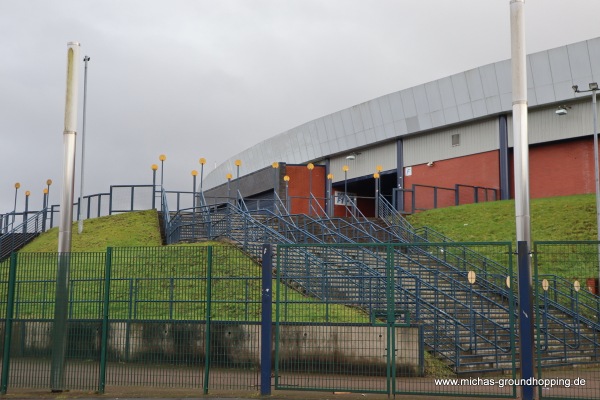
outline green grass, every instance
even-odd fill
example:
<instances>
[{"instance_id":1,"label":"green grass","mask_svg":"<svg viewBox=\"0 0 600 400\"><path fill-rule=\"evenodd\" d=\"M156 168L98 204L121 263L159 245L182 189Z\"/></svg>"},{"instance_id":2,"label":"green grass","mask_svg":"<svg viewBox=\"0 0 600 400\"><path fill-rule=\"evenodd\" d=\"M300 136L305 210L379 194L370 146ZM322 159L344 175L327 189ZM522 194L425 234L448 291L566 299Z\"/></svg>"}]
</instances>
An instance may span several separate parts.
<instances>
[{"instance_id":1,"label":"green grass","mask_svg":"<svg viewBox=\"0 0 600 400\"><path fill-rule=\"evenodd\" d=\"M84 228L82 233L78 234L76 222L72 227L72 252L104 252L107 247L160 246L161 242L157 210L149 210L137 212L127 213L97 218L84 221ZM21 249L21 252L58 252L58 227L49 230Z\"/></svg>"},{"instance_id":2,"label":"green grass","mask_svg":"<svg viewBox=\"0 0 600 400\"><path fill-rule=\"evenodd\" d=\"M515 204L514 200L474 204L432 210L408 216L408 221L416 227L427 226L458 242L513 242L513 252L516 241ZM532 199L530 209L532 241L597 241L596 208L594 195L575 195L571 196ZM540 273L556 274L570 280L579 279L583 285L586 278L597 276L597 247L592 244L563 244L565 245L539 246L537 257Z\"/></svg>"},{"instance_id":3,"label":"green grass","mask_svg":"<svg viewBox=\"0 0 600 400\"><path fill-rule=\"evenodd\" d=\"M210 313L212 320L249 321L260 321L262 289L261 284L262 267L236 247L226 243L210 242L172 246L160 246L161 241L156 210L151 210L99 218L85 221L83 234L77 235L77 225L73 224L72 253L70 261L71 298L70 317L75 318L99 318L101 314L102 289L107 247L113 247L110 319L145 319L204 320L207 313L207 289L208 247L212 246L211 296ZM19 252L18 273L20 304L16 311L19 318L52 318L57 266L58 230L53 229L42 234ZM288 321L301 322L369 322L369 318L362 311L335 304L327 304L283 286L282 295L287 301ZM6 262L1 270L6 275L8 271ZM6 285L0 285L0 293L6 290ZM277 290L277 281L273 279L273 289Z\"/></svg>"},{"instance_id":4,"label":"green grass","mask_svg":"<svg viewBox=\"0 0 600 400\"><path fill-rule=\"evenodd\" d=\"M500 201L474 204L430 210L408 216L408 221L416 227L423 226L428 226L458 242L472 242L503 241L516 242L515 210L515 200ZM539 241L565 241L596 240L597 235L596 230L595 195L576 195L531 200L530 214L531 220L532 240Z\"/></svg>"}]
</instances>

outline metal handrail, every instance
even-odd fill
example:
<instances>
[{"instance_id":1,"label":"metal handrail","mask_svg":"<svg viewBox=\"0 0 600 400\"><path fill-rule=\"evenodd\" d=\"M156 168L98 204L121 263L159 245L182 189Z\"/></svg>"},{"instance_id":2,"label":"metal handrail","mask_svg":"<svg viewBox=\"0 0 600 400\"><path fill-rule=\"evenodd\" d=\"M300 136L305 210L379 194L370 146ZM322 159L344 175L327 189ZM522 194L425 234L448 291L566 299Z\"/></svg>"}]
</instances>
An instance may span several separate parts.
<instances>
[{"instance_id":1,"label":"metal handrail","mask_svg":"<svg viewBox=\"0 0 600 400\"><path fill-rule=\"evenodd\" d=\"M1 235L0 236L0 248L2 251L0 254L0 262L11 255L15 251L29 242L36 236L45 230L45 218L47 214L47 208L34 213L25 221L16 226L10 231Z\"/></svg>"},{"instance_id":2,"label":"metal handrail","mask_svg":"<svg viewBox=\"0 0 600 400\"><path fill-rule=\"evenodd\" d=\"M379 194L378 200L378 210L382 219L391 226L396 225L396 223L401 226L405 229L411 231L415 231L414 227L404 217L401 213L396 210L392 206L383 195Z\"/></svg>"},{"instance_id":3,"label":"metal handrail","mask_svg":"<svg viewBox=\"0 0 600 400\"><path fill-rule=\"evenodd\" d=\"M422 300L418 301L415 297L415 294L400 286L396 286L396 290L415 299L415 303L424 303L431 307L434 313L440 313L445 316L446 321L454 321L457 330L460 327L470 333L470 340L469 347L465 348L457 344L461 350L466 351L473 349L473 342L477 343L475 338L492 345L493 347L497 347L501 352L507 352L511 350L510 348L506 349L498 345L496 341L490 341L487 337L476 332L473 327L462 322L461 320L451 316L434 304ZM462 309L468 309L469 306L457 298L424 281L418 276L404 270L402 275L414 278L421 285L431 290L452 301ZM472 312L473 316L486 321L491 325L496 332L499 330L505 332L509 332L510 328L504 327L484 314L478 311ZM367 251L361 247L360 250L379 261L379 263L385 265L385 261L377 254ZM307 235L315 242L325 244L316 235ZM319 223L307 215L303 217L313 223ZM334 234L338 237L343 236L336 232L330 231L329 234ZM371 268L368 263L361 261L366 268ZM386 277L374 269L374 272L380 274L381 280ZM261 213L270 214L270 210L262 210ZM343 237L346 242L353 243L349 238ZM479 299L487 297L478 292ZM321 224L321 228L329 230L325 225ZM438 273L438 275L447 276L443 273ZM452 291L457 292L456 287ZM455 281L452 285L457 286ZM356 260L351 260L354 262L360 262ZM294 228L298 228L295 224ZM420 264L423 268L427 268ZM501 307L507 311L505 307ZM463 287L462 291L465 291Z\"/></svg>"}]
</instances>

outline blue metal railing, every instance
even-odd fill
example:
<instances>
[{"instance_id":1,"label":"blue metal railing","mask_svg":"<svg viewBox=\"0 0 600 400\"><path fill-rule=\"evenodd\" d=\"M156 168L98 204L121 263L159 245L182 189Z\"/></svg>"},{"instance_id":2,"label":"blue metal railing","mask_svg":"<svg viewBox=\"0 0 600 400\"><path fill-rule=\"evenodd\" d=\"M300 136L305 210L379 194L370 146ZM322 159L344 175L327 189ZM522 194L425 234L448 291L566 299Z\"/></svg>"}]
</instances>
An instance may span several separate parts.
<instances>
[{"instance_id":1,"label":"blue metal railing","mask_svg":"<svg viewBox=\"0 0 600 400\"><path fill-rule=\"evenodd\" d=\"M34 213L25 221L0 236L0 262L10 256L10 254L24 246L45 230L45 221L47 210L43 210Z\"/></svg>"},{"instance_id":2,"label":"blue metal railing","mask_svg":"<svg viewBox=\"0 0 600 400\"><path fill-rule=\"evenodd\" d=\"M565 359L568 350L573 348L571 342L575 337L578 343L585 342L595 349L595 353L600 352L598 332L600 332L600 298L588 292L573 293L574 289L568 281L555 275L546 275L540 278L538 286L544 277L553 283L554 296L544 298L544 307L540 309L542 323L539 327L542 331L545 342L539 344L550 354L544 355L545 359L550 359L553 352L562 352ZM473 250L468 247L459 245L450 247L437 247L437 258L446 261L450 260L449 265L458 267L459 271L473 270L477 273L479 285L483 286L492 294L505 298L511 295L506 285L500 277L512 276L510 281L515 291L517 286L516 276L510 272L508 267ZM428 227L413 229L412 239L425 242L454 243L454 241L440 233ZM561 350L553 350L546 344L551 340L555 347ZM585 326L590 329L586 333L581 331L580 326ZM564 290L559 290L556 283L560 281ZM574 297L579 297L588 301L576 301ZM573 304L578 304L579 310L574 310ZM577 321L575 325L569 323L568 320ZM389 206L388 211L393 214L393 208ZM571 302L571 307L566 307L565 303ZM399 226L395 228L401 231L405 229ZM557 297L563 297L563 302L559 301ZM596 320L589 318L595 314Z\"/></svg>"},{"instance_id":3,"label":"blue metal railing","mask_svg":"<svg viewBox=\"0 0 600 400\"><path fill-rule=\"evenodd\" d=\"M338 238L344 237L338 232L334 233L332 229L321 222L308 216L290 216L292 220L285 219L269 210L249 210L243 201L240 201L240 213L244 220L243 230L245 234L244 238L236 241L246 247L249 241L247 235L252 235L252 229L268 229L272 235L276 231L283 243L324 243L322 236ZM450 293L444 293L435 286L423 281L421 277L403 271L404 276L411 277L428 290L438 293L436 297L443 297L448 302L453 302L456 309L466 310L468 306L456 294L465 291L466 286L461 287L456 281L452 283ZM385 265L385 261L377 254L360 249L358 256L354 256L350 261L361 264L361 273L353 278L358 281L365 271L369 271L369 278L377 277L381 280L380 284L385 284L385 275L371 268L371 264ZM467 331L470 338L468 348L458 347L465 351L473 351L479 342L494 346L503 342L499 340L490 341L487 337L476 332L466 324L448 315L444 315L446 324L454 320L455 330ZM419 301L415 294L399 286L396 290L413 299L408 303L417 304L415 314L422 314L439 315L440 309L433 304L423 300ZM509 328L496 323L481 312L471 312L473 318L477 318L481 324L489 324L489 329L497 333L499 337L508 335ZM433 338L432 347L437 349L441 353L438 344L440 338L445 335L439 331ZM440 280L453 281L446 274L438 272L437 276L438 284ZM320 227L322 235L308 229L309 225L314 228ZM296 276L297 280L307 281L308 273L305 277ZM318 293L304 282L308 286L307 290L312 293ZM345 236L342 241L348 243L353 242ZM228 237L234 238L234 232L229 232ZM478 293L475 297L482 298L486 297ZM423 311L422 307L429 308L428 312ZM456 362L455 357L451 356L452 360ZM500 351L508 351L504 347ZM344 261L349 262L347 256ZM250 217L252 222L248 223Z\"/></svg>"}]
</instances>

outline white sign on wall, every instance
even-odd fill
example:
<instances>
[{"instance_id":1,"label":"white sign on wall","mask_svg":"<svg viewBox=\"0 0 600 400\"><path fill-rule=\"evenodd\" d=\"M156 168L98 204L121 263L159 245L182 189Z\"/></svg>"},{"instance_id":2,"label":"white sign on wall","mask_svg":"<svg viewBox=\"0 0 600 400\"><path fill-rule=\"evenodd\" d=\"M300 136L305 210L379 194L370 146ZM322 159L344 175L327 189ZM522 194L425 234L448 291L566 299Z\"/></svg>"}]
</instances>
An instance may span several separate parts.
<instances>
[{"instance_id":1,"label":"white sign on wall","mask_svg":"<svg viewBox=\"0 0 600 400\"><path fill-rule=\"evenodd\" d=\"M335 191L334 194L334 201L335 205L347 206L346 205L346 197L344 197L344 192L339 191ZM352 193L348 192L347 194L351 201L355 203L356 204L357 199L355 193Z\"/></svg>"},{"instance_id":2,"label":"white sign on wall","mask_svg":"<svg viewBox=\"0 0 600 400\"><path fill-rule=\"evenodd\" d=\"M405 170L405 176L411 176L412 174L412 167L406 167Z\"/></svg>"}]
</instances>

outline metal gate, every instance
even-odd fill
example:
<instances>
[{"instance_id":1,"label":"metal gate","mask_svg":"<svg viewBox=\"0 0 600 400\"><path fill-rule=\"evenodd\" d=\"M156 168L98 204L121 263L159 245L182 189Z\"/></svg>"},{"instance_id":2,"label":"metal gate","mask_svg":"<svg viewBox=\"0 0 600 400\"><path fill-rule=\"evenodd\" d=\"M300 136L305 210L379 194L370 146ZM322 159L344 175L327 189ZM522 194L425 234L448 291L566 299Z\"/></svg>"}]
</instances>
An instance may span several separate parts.
<instances>
[{"instance_id":1,"label":"metal gate","mask_svg":"<svg viewBox=\"0 0 600 400\"><path fill-rule=\"evenodd\" d=\"M461 244L378 244L278 245L275 267L277 271L275 341L275 389L425 395L450 395L503 397L516 398L515 376L514 297L510 284L512 274L510 244L478 245L476 251ZM475 379L467 377L480 373L486 379Z\"/></svg>"}]
</instances>

